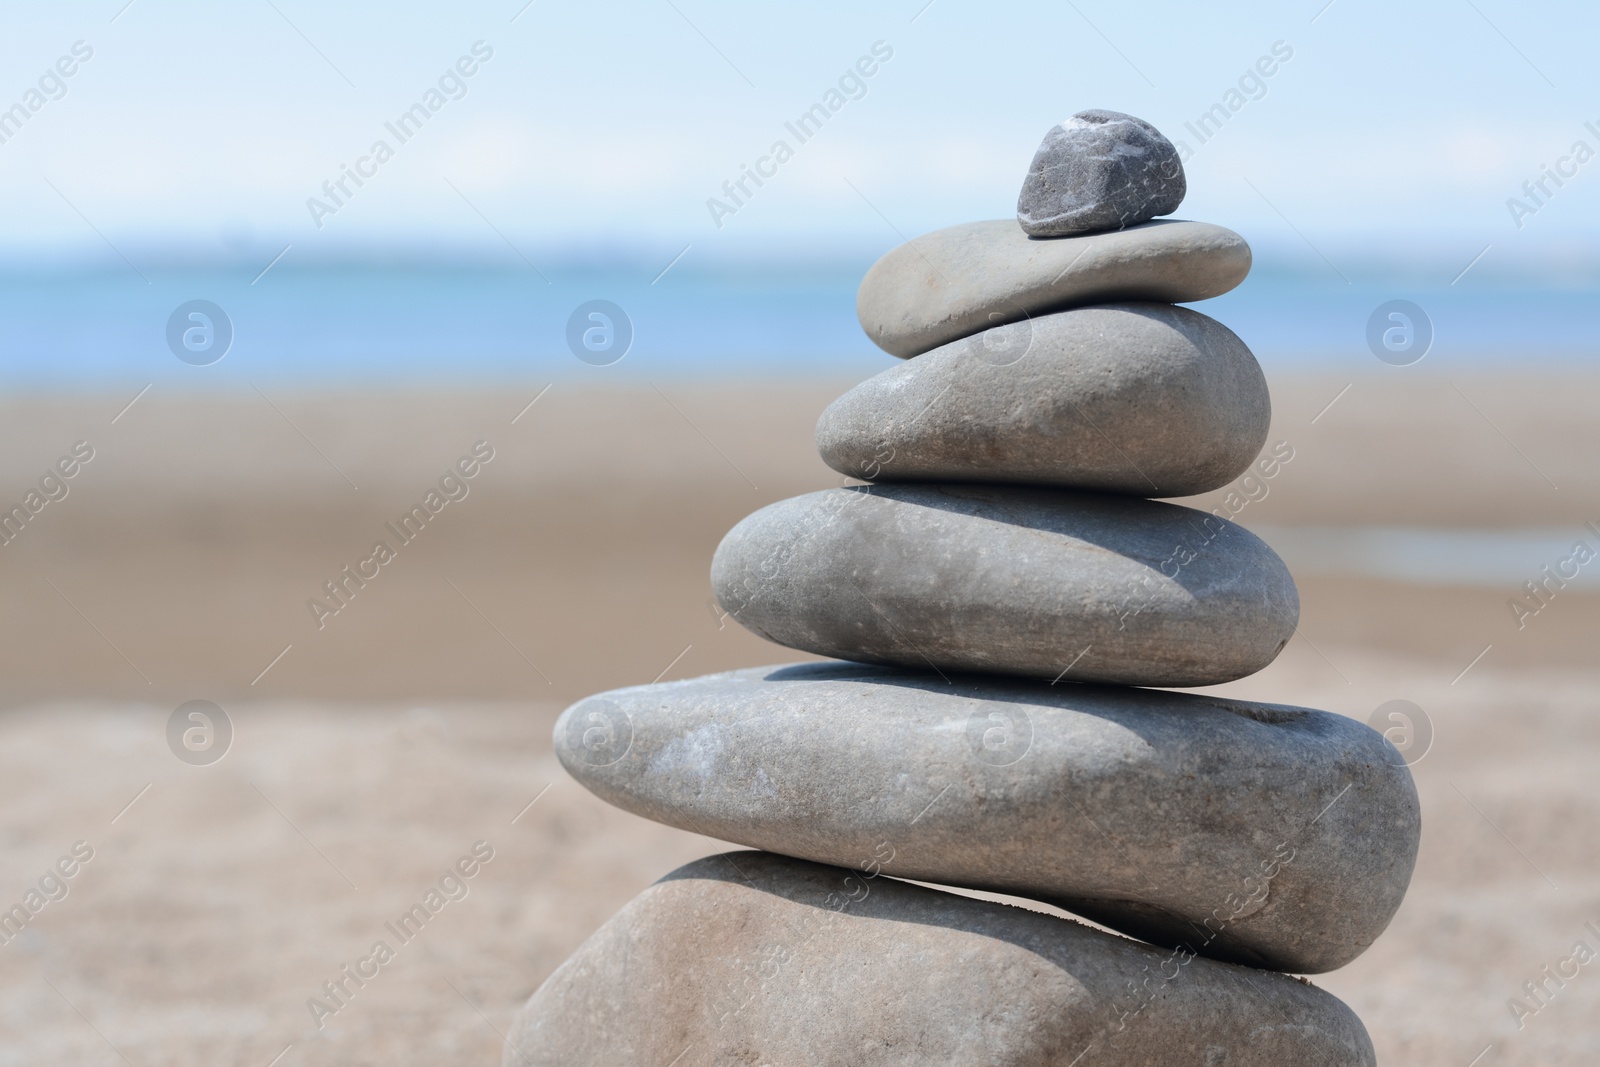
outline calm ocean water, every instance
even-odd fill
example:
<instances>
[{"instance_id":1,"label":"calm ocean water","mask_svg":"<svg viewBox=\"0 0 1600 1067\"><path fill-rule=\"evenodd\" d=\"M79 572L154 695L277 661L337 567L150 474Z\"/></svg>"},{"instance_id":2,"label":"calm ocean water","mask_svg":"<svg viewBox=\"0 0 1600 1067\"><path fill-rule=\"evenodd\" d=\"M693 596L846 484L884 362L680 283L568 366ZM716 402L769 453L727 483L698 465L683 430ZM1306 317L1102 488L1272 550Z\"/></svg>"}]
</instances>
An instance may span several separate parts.
<instances>
[{"instance_id":1,"label":"calm ocean water","mask_svg":"<svg viewBox=\"0 0 1600 1067\"><path fill-rule=\"evenodd\" d=\"M542 266L548 282L529 269L482 266L279 265L252 284L257 268L129 268L0 274L0 386L14 391L138 387L151 382L175 382L194 387L245 387L247 382L318 386L484 385L496 382L745 378L804 375L865 376L893 363L866 340L854 317L854 291L870 259L782 269L762 265L708 269L681 264L653 283L656 267ZM1406 298L1424 310L1435 334L1427 361L1470 367L1592 364L1600 351L1600 281L1583 274L1561 286L1486 275L1451 286L1443 279L1373 271L1343 280L1324 269L1276 271L1259 266L1240 290L1197 306L1230 326L1251 345L1268 371L1321 366L1339 372L1381 368L1366 342L1367 319L1381 303ZM622 308L633 336L624 358L603 367L579 360L568 341L568 323L576 308L594 299ZM180 304L203 299L222 309L233 336L223 359L195 366L173 355L167 324ZM593 344L603 344L610 327L613 349L589 355L597 363L615 355L622 325L583 318ZM183 317L201 362L223 326Z\"/></svg>"}]
</instances>

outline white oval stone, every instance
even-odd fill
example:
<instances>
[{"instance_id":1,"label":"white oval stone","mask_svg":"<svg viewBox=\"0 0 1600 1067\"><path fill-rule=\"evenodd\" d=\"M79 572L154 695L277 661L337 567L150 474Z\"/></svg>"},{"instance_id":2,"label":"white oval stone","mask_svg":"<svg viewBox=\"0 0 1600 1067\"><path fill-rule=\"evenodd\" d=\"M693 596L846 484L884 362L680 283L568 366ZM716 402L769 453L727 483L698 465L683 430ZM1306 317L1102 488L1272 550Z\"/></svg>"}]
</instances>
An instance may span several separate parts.
<instances>
[{"instance_id":1,"label":"white oval stone","mask_svg":"<svg viewBox=\"0 0 1600 1067\"><path fill-rule=\"evenodd\" d=\"M904 359L1000 324L1075 306L1133 300L1180 303L1216 297L1238 286L1251 268L1251 251L1242 236L1218 225L1182 220L1158 220L1112 232L1046 239L1031 239L1013 219L962 224L923 235L888 252L869 269L858 291L857 310L862 327L877 346Z\"/></svg>"},{"instance_id":2,"label":"white oval stone","mask_svg":"<svg viewBox=\"0 0 1600 1067\"><path fill-rule=\"evenodd\" d=\"M816 432L818 451L829 466L847 475L873 481L973 481L1036 484L1156 497L1195 495L1224 486L1249 468L1267 437L1271 411L1266 380L1250 350L1225 326L1198 312L1168 304L1133 303L1079 308L1026 320L944 345L868 379L840 397L821 415Z\"/></svg>"},{"instance_id":3,"label":"white oval stone","mask_svg":"<svg viewBox=\"0 0 1600 1067\"><path fill-rule=\"evenodd\" d=\"M779 644L826 656L936 670L970 670L1134 685L1193 686L1216 684L1252 674L1272 661L1294 632L1300 608L1294 582L1278 556L1250 532L1217 516L1158 501L1056 490L1011 487L882 484L826 490L778 502L747 517L725 536L712 561L712 583L721 606L746 628Z\"/></svg>"}]
</instances>

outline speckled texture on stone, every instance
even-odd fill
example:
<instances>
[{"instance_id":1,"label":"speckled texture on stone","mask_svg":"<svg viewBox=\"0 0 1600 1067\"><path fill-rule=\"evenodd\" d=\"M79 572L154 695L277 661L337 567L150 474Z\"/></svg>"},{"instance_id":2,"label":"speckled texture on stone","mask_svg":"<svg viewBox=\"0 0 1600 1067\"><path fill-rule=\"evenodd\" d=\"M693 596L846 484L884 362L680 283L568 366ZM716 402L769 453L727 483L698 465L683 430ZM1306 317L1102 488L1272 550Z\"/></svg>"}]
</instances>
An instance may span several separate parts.
<instances>
[{"instance_id":1,"label":"speckled texture on stone","mask_svg":"<svg viewBox=\"0 0 1600 1067\"><path fill-rule=\"evenodd\" d=\"M776 503L749 515L725 536L712 561L712 584L721 606L746 628L776 643L825 656L927 669L968 670L1135 685L1198 686L1234 680L1259 670L1273 660L1296 629L1299 605L1294 582L1277 554L1247 530L1210 514L1154 500L1018 487L881 484L824 490Z\"/></svg>"},{"instance_id":2,"label":"speckled texture on stone","mask_svg":"<svg viewBox=\"0 0 1600 1067\"><path fill-rule=\"evenodd\" d=\"M1327 712L1172 692L950 675L841 663L751 669L604 693L572 705L555 727L555 751L571 775L602 799L640 816L723 840L820 862L857 867L874 860L898 876L1049 900L1134 936L1225 960L1299 973L1331 971L1355 958L1385 929L1405 894L1416 856L1420 821L1414 784L1399 754L1366 724ZM599 745L595 726L627 734L625 753Z\"/></svg>"},{"instance_id":3,"label":"speckled texture on stone","mask_svg":"<svg viewBox=\"0 0 1600 1067\"><path fill-rule=\"evenodd\" d=\"M841 473L872 481L972 481L1039 484L1154 497L1195 495L1223 486L1249 468L1265 441L1271 416L1266 381L1253 355L1230 329L1200 313L1167 304L1133 303L1081 308L1043 316L948 344L869 378L836 400L819 419L815 440L823 460ZM985 345L988 333L1022 334Z\"/></svg>"},{"instance_id":4,"label":"speckled texture on stone","mask_svg":"<svg viewBox=\"0 0 1600 1067\"><path fill-rule=\"evenodd\" d=\"M760 853L738 852L696 861L645 890L579 948L531 998L511 1027L504 1067L721 1067L725 1065L804 1064L810 1067L913 1067L990 1064L1023 1067L1170 1067L1177 1065L1368 1067L1376 1062L1366 1030L1351 1010L1327 992L1289 978L1140 945L1057 917L896 881Z\"/></svg>"},{"instance_id":5,"label":"speckled texture on stone","mask_svg":"<svg viewBox=\"0 0 1600 1067\"><path fill-rule=\"evenodd\" d=\"M1218 296L1235 288L1248 274L1252 259L1248 244L1234 231L1206 223L1175 220L1155 221L1120 231L1043 241L1030 239L1013 219L962 224L922 235L889 251L868 270L857 293L857 314L863 329L875 344L897 357L908 358L994 326L1069 307L1128 300L1191 302Z\"/></svg>"},{"instance_id":6,"label":"speckled texture on stone","mask_svg":"<svg viewBox=\"0 0 1600 1067\"><path fill-rule=\"evenodd\" d=\"M1054 237L1129 227L1176 211L1186 193L1186 179L1177 150L1153 125L1132 116L1108 110L1082 111L1048 131L1034 157L1018 198L1017 220L1031 237Z\"/></svg>"}]
</instances>

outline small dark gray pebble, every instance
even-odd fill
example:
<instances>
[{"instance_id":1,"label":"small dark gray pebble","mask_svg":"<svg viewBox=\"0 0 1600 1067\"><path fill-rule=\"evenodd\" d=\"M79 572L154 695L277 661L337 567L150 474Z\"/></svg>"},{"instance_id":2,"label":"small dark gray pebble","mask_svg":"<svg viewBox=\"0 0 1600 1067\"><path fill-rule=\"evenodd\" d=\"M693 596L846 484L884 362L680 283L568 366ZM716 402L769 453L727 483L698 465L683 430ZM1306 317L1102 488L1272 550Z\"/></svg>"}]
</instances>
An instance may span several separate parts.
<instances>
[{"instance_id":1,"label":"small dark gray pebble","mask_svg":"<svg viewBox=\"0 0 1600 1067\"><path fill-rule=\"evenodd\" d=\"M1024 231L1034 237L1054 237L1126 228L1176 211L1186 193L1186 180L1177 150L1156 128L1140 119L1114 111L1090 110L1078 113L1047 132L1031 164L1018 201L1017 218Z\"/></svg>"}]
</instances>

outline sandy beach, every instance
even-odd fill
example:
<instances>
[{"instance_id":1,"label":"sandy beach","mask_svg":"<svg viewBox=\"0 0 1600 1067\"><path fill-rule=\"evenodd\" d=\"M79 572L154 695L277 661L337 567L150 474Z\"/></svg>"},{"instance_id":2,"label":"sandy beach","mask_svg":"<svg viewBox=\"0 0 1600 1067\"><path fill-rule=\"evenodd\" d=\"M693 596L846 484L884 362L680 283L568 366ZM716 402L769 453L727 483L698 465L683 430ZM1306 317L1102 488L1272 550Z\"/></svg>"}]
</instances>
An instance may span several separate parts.
<instances>
[{"instance_id":1,"label":"sandy beach","mask_svg":"<svg viewBox=\"0 0 1600 1067\"><path fill-rule=\"evenodd\" d=\"M805 658L749 635L714 608L706 568L721 534L757 506L843 481L816 458L810 434L818 412L850 382L809 380L709 387L680 383L625 389L536 381L490 393L175 394L10 396L0 407L0 504L20 503L65 457L80 456L75 473L0 544L0 584L12 609L0 617L0 904L17 901L81 841L92 853L24 930L0 949L0 1064L494 1064L514 1010L586 936L635 893L677 865L725 846L612 810L566 778L550 753L549 727L566 703L600 689ZM1308 573L1299 634L1271 668L1220 691L1366 718L1385 700L1414 700L1431 721L1433 747L1413 768L1425 813L1422 849L1411 891L1388 933L1350 967L1315 979L1364 1018L1383 1062L1443 1067L1590 1064L1600 1039L1600 963L1548 982L1581 940L1600 952L1600 806L1593 766L1600 753L1600 672L1593 655L1600 594L1564 587L1521 629L1507 604L1521 586ZM1367 527L1572 531L1600 520L1600 377L1455 375L1428 365L1357 377L1273 378L1275 441L1294 453L1263 491L1193 500L1265 531ZM451 903L333 1017L315 1020L306 1003L475 846L493 853ZM229 753L212 766L185 766L166 746L168 714L194 698L221 704L235 727ZM345 578L381 540L393 555L361 583ZM402 521L433 489L453 498L424 524ZM1527 558L1527 581L1552 559Z\"/></svg>"}]
</instances>

